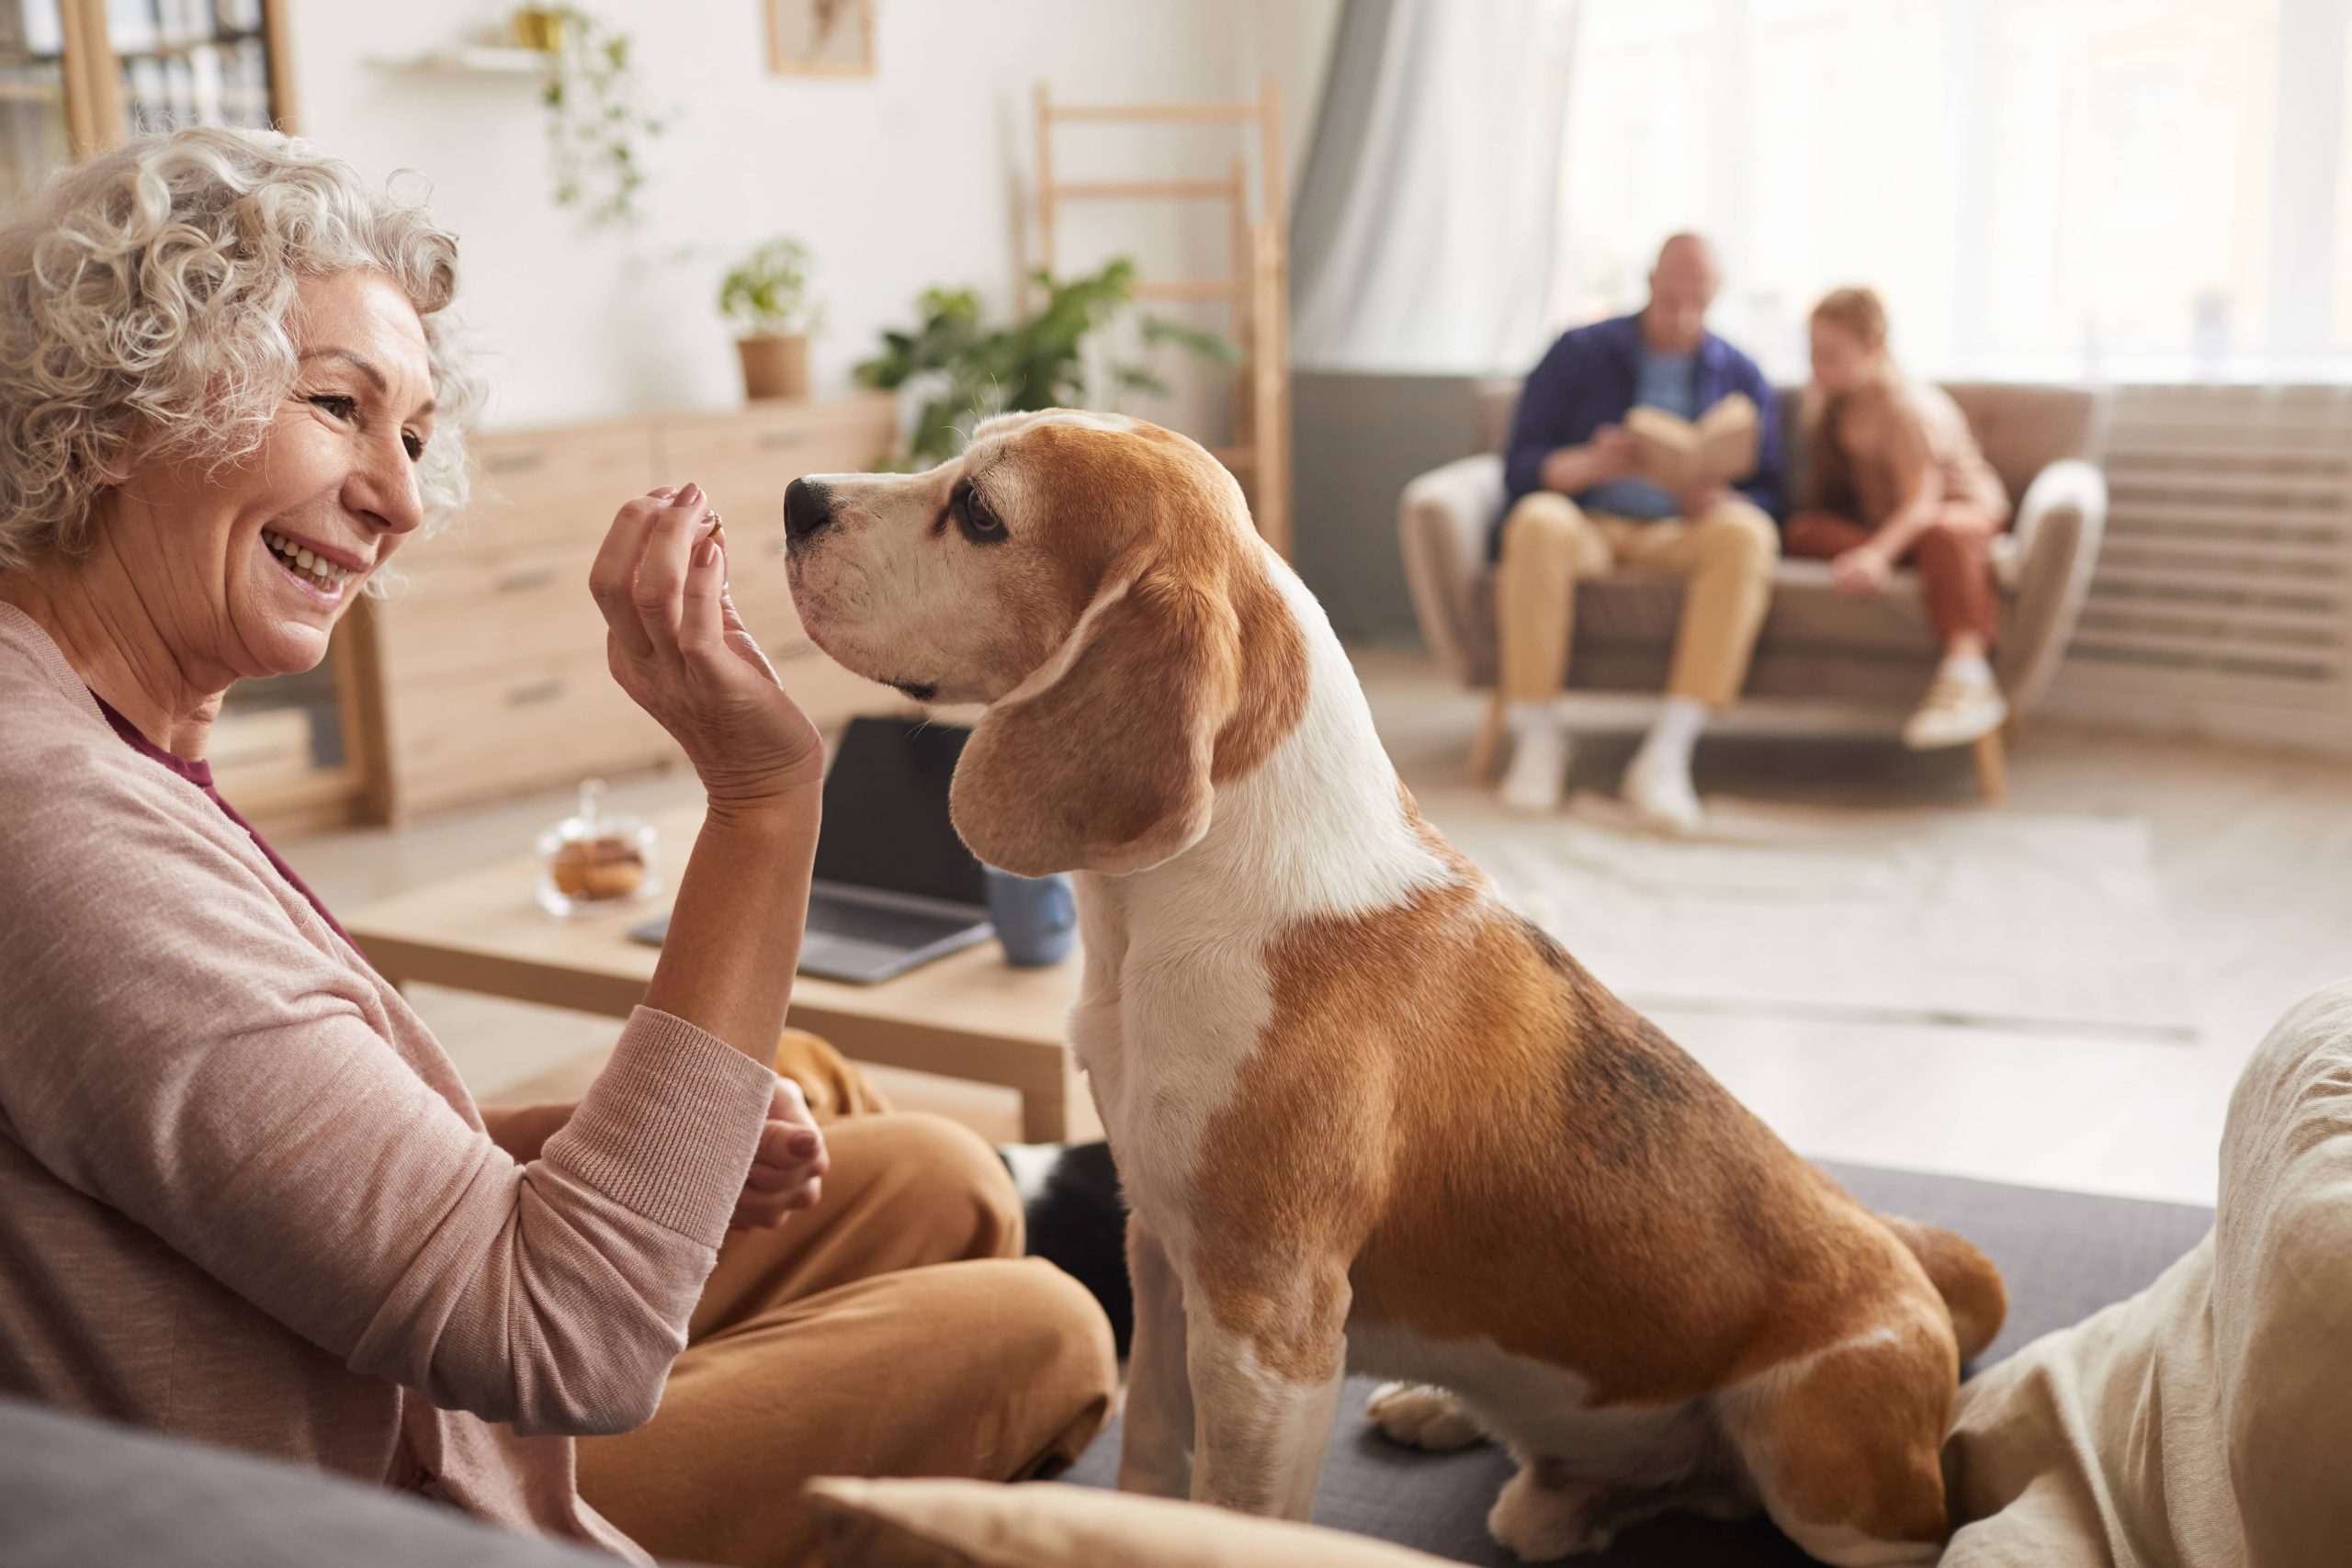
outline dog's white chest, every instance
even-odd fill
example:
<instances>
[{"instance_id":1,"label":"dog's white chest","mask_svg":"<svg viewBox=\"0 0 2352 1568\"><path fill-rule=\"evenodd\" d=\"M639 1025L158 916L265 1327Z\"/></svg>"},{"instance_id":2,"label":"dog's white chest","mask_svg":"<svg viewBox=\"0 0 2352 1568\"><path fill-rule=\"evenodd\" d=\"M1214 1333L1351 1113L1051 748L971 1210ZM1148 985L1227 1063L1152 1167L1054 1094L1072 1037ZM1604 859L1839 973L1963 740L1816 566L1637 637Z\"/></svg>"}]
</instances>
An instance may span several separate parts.
<instances>
[{"instance_id":1,"label":"dog's white chest","mask_svg":"<svg viewBox=\"0 0 2352 1568\"><path fill-rule=\"evenodd\" d=\"M1190 1230L1183 1218L1187 1196L1212 1124L1236 1100L1248 1063L1264 1045L1274 1006L1259 943L1252 940L1170 940L1148 907L1137 910L1123 887L1089 877L1080 886L1081 929L1089 957L1085 990L1070 1019L1071 1038L1118 1160L1129 1200L1165 1238L1175 1243Z\"/></svg>"}]
</instances>

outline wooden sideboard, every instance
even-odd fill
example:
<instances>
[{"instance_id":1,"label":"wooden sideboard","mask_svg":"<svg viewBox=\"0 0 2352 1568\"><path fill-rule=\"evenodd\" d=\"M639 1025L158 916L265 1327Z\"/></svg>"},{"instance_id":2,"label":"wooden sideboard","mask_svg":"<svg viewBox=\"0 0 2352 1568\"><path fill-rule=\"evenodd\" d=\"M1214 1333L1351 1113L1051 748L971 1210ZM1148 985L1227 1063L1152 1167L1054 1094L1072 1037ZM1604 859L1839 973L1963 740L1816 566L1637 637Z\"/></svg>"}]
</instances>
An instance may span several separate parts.
<instances>
[{"instance_id":1,"label":"wooden sideboard","mask_svg":"<svg viewBox=\"0 0 2352 1568\"><path fill-rule=\"evenodd\" d=\"M382 600L362 601L342 689L359 737L366 791L360 815L379 821L679 760L673 744L617 687L605 667L604 624L586 590L589 565L618 504L658 485L698 481L726 518L731 595L746 623L767 648L786 687L822 728L859 712L907 708L906 698L847 672L808 643L794 613L783 559L782 497L791 480L806 473L866 469L894 442L896 408L888 397L864 395L835 400L778 400L728 412L664 414L475 437L475 499L468 515L397 558L404 581Z\"/></svg>"}]
</instances>

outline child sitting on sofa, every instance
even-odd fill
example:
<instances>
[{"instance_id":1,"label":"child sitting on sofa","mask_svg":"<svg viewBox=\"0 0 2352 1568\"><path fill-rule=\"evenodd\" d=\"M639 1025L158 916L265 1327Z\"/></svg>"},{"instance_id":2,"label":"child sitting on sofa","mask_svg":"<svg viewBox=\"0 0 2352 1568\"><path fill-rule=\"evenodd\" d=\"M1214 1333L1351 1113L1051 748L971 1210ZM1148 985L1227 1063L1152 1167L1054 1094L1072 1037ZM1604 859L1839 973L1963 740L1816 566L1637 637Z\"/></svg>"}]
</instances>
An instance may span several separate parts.
<instances>
[{"instance_id":1,"label":"child sitting on sofa","mask_svg":"<svg viewBox=\"0 0 2352 1568\"><path fill-rule=\"evenodd\" d=\"M1925 698L1904 729L1906 744L1921 749L1967 744L2000 728L2008 713L1987 659L2000 618L1989 561L1989 544L2009 523L2012 509L2001 481L1979 449L1962 413L1939 388L1907 378L1887 350L1887 315L1877 295L1866 288L1833 290L1815 306L1811 318L1812 380L1804 402L1811 470L1782 536L1785 556L1830 560L1839 588L1860 594L1883 589L1896 565L1916 565L1942 660Z\"/></svg>"}]
</instances>

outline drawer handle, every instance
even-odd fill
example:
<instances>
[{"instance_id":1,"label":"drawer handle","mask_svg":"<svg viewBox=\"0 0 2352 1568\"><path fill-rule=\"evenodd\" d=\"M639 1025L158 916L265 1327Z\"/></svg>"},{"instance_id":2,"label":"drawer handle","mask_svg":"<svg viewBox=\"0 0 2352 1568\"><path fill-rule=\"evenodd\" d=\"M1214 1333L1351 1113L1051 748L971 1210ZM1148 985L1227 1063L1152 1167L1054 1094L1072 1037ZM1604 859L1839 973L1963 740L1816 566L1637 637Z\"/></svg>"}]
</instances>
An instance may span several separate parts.
<instances>
[{"instance_id":1,"label":"drawer handle","mask_svg":"<svg viewBox=\"0 0 2352 1568\"><path fill-rule=\"evenodd\" d=\"M545 587L556 581L559 576L558 568L547 566L510 571L500 576L495 582L496 591L500 592L514 592Z\"/></svg>"},{"instance_id":2,"label":"drawer handle","mask_svg":"<svg viewBox=\"0 0 2352 1568\"><path fill-rule=\"evenodd\" d=\"M486 472L493 474L505 474L533 471L544 467L547 460L547 453L543 450L525 451L489 455L483 460L483 467Z\"/></svg>"},{"instance_id":3,"label":"drawer handle","mask_svg":"<svg viewBox=\"0 0 2352 1568\"><path fill-rule=\"evenodd\" d=\"M755 446L761 450L780 450L804 445L808 438L808 431L793 429L774 429L760 432L755 437Z\"/></svg>"},{"instance_id":4,"label":"drawer handle","mask_svg":"<svg viewBox=\"0 0 2352 1568\"><path fill-rule=\"evenodd\" d=\"M547 680L510 689L505 695L505 704L511 707L534 705L556 699L563 691L564 682L559 678Z\"/></svg>"}]
</instances>

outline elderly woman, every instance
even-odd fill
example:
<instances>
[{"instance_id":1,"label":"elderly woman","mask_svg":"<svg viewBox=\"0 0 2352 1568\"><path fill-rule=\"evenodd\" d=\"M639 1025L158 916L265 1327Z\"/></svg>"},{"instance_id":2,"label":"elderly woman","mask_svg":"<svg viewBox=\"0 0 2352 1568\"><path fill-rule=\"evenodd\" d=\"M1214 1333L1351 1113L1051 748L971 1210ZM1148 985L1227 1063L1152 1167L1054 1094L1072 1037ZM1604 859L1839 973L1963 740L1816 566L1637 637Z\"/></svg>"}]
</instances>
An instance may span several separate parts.
<instances>
[{"instance_id":1,"label":"elderly woman","mask_svg":"<svg viewBox=\"0 0 2352 1568\"><path fill-rule=\"evenodd\" d=\"M320 152L277 135L198 131L135 141L61 175L0 234L0 1390L413 1491L485 1518L606 1548L739 1563L805 1560L798 1483L816 1472L1022 1476L1067 1462L1101 1423L1114 1382L1107 1326L1080 1287L1021 1252L1019 1206L991 1152L950 1123L877 1114L819 1127L771 1066L787 1005L817 830L821 745L727 603L725 548L709 500L690 483L622 504L591 573L616 680L682 746L709 797L658 969L602 1075L580 1104L500 1114L476 1106L432 1035L280 859L210 789L205 739L231 683L315 666L339 617L402 546L463 499L458 420L472 400L444 321L457 282L453 238Z\"/></svg>"},{"instance_id":2,"label":"elderly woman","mask_svg":"<svg viewBox=\"0 0 2352 1568\"><path fill-rule=\"evenodd\" d=\"M1812 468L1803 502L1785 525L1783 549L1789 557L1827 559L1840 589L1858 593L1876 592L1898 565L1915 565L1942 660L1921 704L1905 728L1907 743L1924 749L1966 744L2000 727L2007 706L1987 659L2000 619L1989 559L1989 546L2010 521L2010 503L2000 479L1979 450L1963 414L1942 389L1905 376L1889 351L1887 313L1873 290L1849 287L1832 291L1815 306L1810 323L1813 379L1805 399Z\"/></svg>"}]
</instances>

